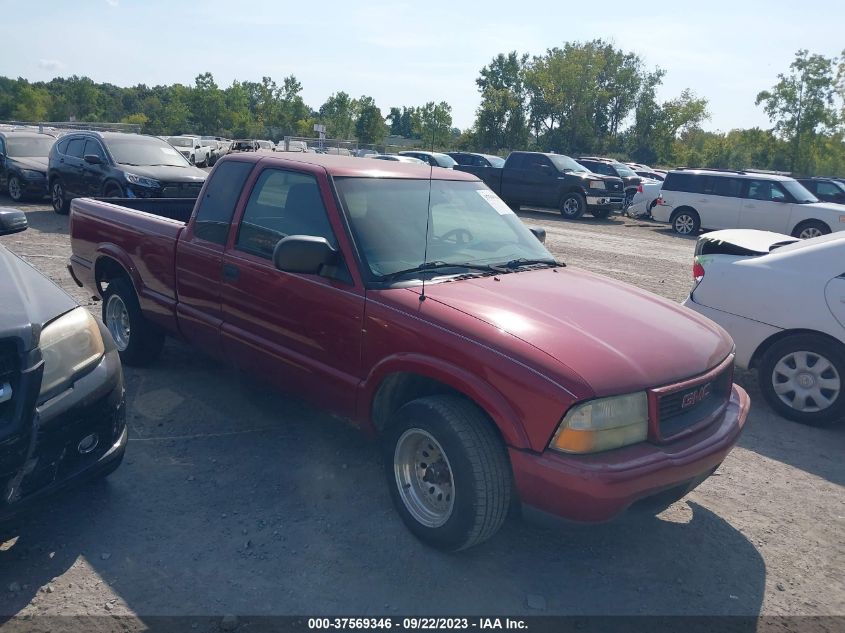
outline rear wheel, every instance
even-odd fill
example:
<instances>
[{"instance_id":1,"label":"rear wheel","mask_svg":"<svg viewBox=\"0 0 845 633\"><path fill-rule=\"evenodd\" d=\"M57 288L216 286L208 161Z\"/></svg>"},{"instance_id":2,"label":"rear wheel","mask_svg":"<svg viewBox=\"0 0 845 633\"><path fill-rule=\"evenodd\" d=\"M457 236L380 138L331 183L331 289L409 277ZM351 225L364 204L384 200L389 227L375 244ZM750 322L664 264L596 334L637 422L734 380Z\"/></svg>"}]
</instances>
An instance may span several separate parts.
<instances>
[{"instance_id":1,"label":"rear wheel","mask_svg":"<svg viewBox=\"0 0 845 633\"><path fill-rule=\"evenodd\" d=\"M673 214L671 220L671 224L674 231L681 235L692 235L698 232L700 228L700 219L697 213L691 209L680 209Z\"/></svg>"},{"instance_id":2,"label":"rear wheel","mask_svg":"<svg viewBox=\"0 0 845 633\"><path fill-rule=\"evenodd\" d=\"M60 180L55 180L51 186L51 202L54 212L61 215L66 215L69 211L69 201L65 199L65 192L63 184Z\"/></svg>"},{"instance_id":3,"label":"rear wheel","mask_svg":"<svg viewBox=\"0 0 845 633\"><path fill-rule=\"evenodd\" d=\"M759 369L759 382L764 396L774 410L790 420L809 425L827 425L845 418L845 398L842 393L845 386L845 350L843 346L821 336L809 334L801 334L788 337L772 345L762 357Z\"/></svg>"},{"instance_id":4,"label":"rear wheel","mask_svg":"<svg viewBox=\"0 0 845 633\"><path fill-rule=\"evenodd\" d=\"M470 547L487 539L497 532L506 518L510 504L512 483L510 467L504 445L486 415L472 403L462 397L441 395L421 398L405 404L394 415L384 437L385 472L393 501L406 526L422 541L437 548L454 551Z\"/></svg>"},{"instance_id":5,"label":"rear wheel","mask_svg":"<svg viewBox=\"0 0 845 633\"><path fill-rule=\"evenodd\" d=\"M23 198L23 190L20 183L19 177L14 175L9 177L8 184L8 192L11 199L16 202L20 202Z\"/></svg>"},{"instance_id":6,"label":"rear wheel","mask_svg":"<svg viewBox=\"0 0 845 633\"><path fill-rule=\"evenodd\" d=\"M828 234L832 231L827 225L820 221L813 220L809 220L799 224L792 232L792 236L802 239L808 239Z\"/></svg>"},{"instance_id":7,"label":"rear wheel","mask_svg":"<svg viewBox=\"0 0 845 633\"><path fill-rule=\"evenodd\" d=\"M583 195L577 192L570 192L561 199L560 208L560 212L563 217L569 219L578 219L583 215L586 209L586 201Z\"/></svg>"},{"instance_id":8,"label":"rear wheel","mask_svg":"<svg viewBox=\"0 0 845 633\"><path fill-rule=\"evenodd\" d=\"M104 295L102 319L113 338L121 359L127 365L143 366L149 364L159 356L164 343L164 335L161 329L148 321L142 314L134 288L126 278L117 278L109 283Z\"/></svg>"}]
</instances>

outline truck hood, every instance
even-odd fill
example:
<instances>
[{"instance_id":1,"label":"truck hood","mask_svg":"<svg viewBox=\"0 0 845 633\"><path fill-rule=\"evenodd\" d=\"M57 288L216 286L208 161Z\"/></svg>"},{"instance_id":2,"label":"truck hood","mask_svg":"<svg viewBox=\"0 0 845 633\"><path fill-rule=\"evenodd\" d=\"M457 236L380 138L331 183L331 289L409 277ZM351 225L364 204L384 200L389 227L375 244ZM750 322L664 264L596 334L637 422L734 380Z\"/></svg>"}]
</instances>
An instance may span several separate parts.
<instances>
[{"instance_id":1,"label":"truck hood","mask_svg":"<svg viewBox=\"0 0 845 633\"><path fill-rule=\"evenodd\" d=\"M626 393L671 383L703 373L722 361L733 350L733 342L728 333L711 321L681 306L629 285L568 266L557 270L545 269L426 285L426 297L485 322L495 329L486 344L501 345L501 332L506 332L544 353L548 363L536 370L572 380L579 378L588 384L597 396Z\"/></svg>"},{"instance_id":2,"label":"truck hood","mask_svg":"<svg viewBox=\"0 0 845 633\"><path fill-rule=\"evenodd\" d=\"M202 182L207 178L208 174L204 171L198 168L191 166L187 166L183 167L162 165L158 166L136 166L122 165L121 168L130 173L164 182Z\"/></svg>"},{"instance_id":3,"label":"truck hood","mask_svg":"<svg viewBox=\"0 0 845 633\"><path fill-rule=\"evenodd\" d=\"M9 161L15 165L23 169L29 169L43 173L47 173L48 157L9 157Z\"/></svg>"},{"instance_id":4,"label":"truck hood","mask_svg":"<svg viewBox=\"0 0 845 633\"><path fill-rule=\"evenodd\" d=\"M611 192L616 192L621 194L624 188L624 184L621 178L614 176L592 173L594 172L574 172L582 178L583 186L588 189L587 181L592 181L599 180L605 182L606 191Z\"/></svg>"},{"instance_id":5,"label":"truck hood","mask_svg":"<svg viewBox=\"0 0 845 633\"><path fill-rule=\"evenodd\" d=\"M31 266L0 245L0 323L0 338L13 337L22 339L26 350L32 349L37 343L41 329L44 325L61 315L77 307L77 303L71 297Z\"/></svg>"}]
</instances>

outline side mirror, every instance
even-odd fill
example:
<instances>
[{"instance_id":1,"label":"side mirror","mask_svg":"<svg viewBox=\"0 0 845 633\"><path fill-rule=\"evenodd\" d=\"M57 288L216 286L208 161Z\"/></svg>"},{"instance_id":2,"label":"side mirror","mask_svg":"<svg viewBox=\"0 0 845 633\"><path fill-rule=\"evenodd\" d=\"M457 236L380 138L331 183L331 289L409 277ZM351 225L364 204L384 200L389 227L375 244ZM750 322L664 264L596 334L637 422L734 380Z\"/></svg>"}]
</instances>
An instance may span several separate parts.
<instances>
[{"instance_id":1,"label":"side mirror","mask_svg":"<svg viewBox=\"0 0 845 633\"><path fill-rule=\"evenodd\" d=\"M197 145L193 148L196 149L201 149L201 146L199 145Z\"/></svg>"},{"instance_id":2,"label":"side mirror","mask_svg":"<svg viewBox=\"0 0 845 633\"><path fill-rule=\"evenodd\" d=\"M12 234L26 230L28 226L27 218L24 212L18 209L5 207L0 207L0 236Z\"/></svg>"},{"instance_id":3,"label":"side mirror","mask_svg":"<svg viewBox=\"0 0 845 633\"><path fill-rule=\"evenodd\" d=\"M84 157L84 161L89 164L95 165L99 165L103 164L102 158L98 155L94 154L85 154Z\"/></svg>"},{"instance_id":4,"label":"side mirror","mask_svg":"<svg viewBox=\"0 0 845 633\"><path fill-rule=\"evenodd\" d=\"M540 242L544 244L546 239L546 230L542 228L528 228L531 232Z\"/></svg>"},{"instance_id":5,"label":"side mirror","mask_svg":"<svg viewBox=\"0 0 845 633\"><path fill-rule=\"evenodd\" d=\"M324 266L332 266L338 261L338 253L328 242L325 238L321 237L301 235L292 235L284 238L278 242L274 249L273 256L273 263L277 269L285 272L307 274L321 274Z\"/></svg>"}]
</instances>

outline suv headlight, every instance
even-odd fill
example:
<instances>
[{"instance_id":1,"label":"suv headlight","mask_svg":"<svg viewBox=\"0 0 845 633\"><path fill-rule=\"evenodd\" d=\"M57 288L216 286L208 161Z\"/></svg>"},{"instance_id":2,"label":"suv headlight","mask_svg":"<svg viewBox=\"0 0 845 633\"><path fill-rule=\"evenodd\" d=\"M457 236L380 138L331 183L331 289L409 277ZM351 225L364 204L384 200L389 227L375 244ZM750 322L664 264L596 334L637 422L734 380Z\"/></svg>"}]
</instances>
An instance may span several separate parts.
<instances>
[{"instance_id":1,"label":"suv headlight","mask_svg":"<svg viewBox=\"0 0 845 633\"><path fill-rule=\"evenodd\" d=\"M550 448L567 453L591 453L608 450L644 441L648 431L648 401L645 391L631 394L597 399L573 406L565 415L549 445Z\"/></svg>"},{"instance_id":2,"label":"suv headlight","mask_svg":"<svg viewBox=\"0 0 845 633\"><path fill-rule=\"evenodd\" d=\"M85 308L79 307L53 321L42 330L40 341L41 352L44 362L44 369L40 394L47 394L57 389L60 385L72 383L74 379L102 358L105 348L98 324Z\"/></svg>"},{"instance_id":3,"label":"suv headlight","mask_svg":"<svg viewBox=\"0 0 845 633\"><path fill-rule=\"evenodd\" d=\"M135 185L153 188L156 188L160 186L160 182L156 180L149 178L126 172L125 171L125 176L128 182Z\"/></svg>"},{"instance_id":4,"label":"suv headlight","mask_svg":"<svg viewBox=\"0 0 845 633\"><path fill-rule=\"evenodd\" d=\"M26 179L41 179L45 178L45 174L36 170L22 169L20 172L22 177Z\"/></svg>"},{"instance_id":5,"label":"suv headlight","mask_svg":"<svg viewBox=\"0 0 845 633\"><path fill-rule=\"evenodd\" d=\"M601 190L605 190L606 186L604 182L600 180L590 180L588 183L589 188L594 189Z\"/></svg>"}]
</instances>

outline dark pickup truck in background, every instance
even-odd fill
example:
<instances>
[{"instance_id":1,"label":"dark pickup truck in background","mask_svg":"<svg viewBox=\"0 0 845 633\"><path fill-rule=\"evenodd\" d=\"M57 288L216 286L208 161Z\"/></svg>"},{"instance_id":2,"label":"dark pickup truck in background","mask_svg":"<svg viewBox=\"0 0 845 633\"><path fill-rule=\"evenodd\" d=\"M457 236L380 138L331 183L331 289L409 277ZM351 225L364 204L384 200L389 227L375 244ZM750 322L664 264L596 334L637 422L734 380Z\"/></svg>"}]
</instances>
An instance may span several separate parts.
<instances>
[{"instance_id":1,"label":"dark pickup truck in background","mask_svg":"<svg viewBox=\"0 0 845 633\"><path fill-rule=\"evenodd\" d=\"M511 152L502 168L456 165L453 169L471 173L479 177L513 209L517 209L521 206L531 206L559 209L562 216L569 219L578 219L587 211L597 218L607 218L612 211L623 210L624 195L622 178L591 173L574 160L565 155L535 152Z\"/></svg>"},{"instance_id":2,"label":"dark pickup truck in background","mask_svg":"<svg viewBox=\"0 0 845 633\"><path fill-rule=\"evenodd\" d=\"M127 365L153 361L166 334L185 339L207 354L226 360L350 421L383 443L385 478L399 514L414 535L435 546L455 551L485 540L501 526L515 496L522 505L577 521L607 521L640 500L665 505L689 492L718 466L739 437L749 407L748 396L732 382L733 341L707 319L644 291L558 262L498 196L470 173L434 167L421 179L419 166L320 154L228 154L213 168L192 210L188 200L73 200L70 207L71 271L78 283L104 299L103 319ZM556 179L580 196L591 177L558 170ZM633 323L637 336L618 326Z\"/></svg>"}]
</instances>

